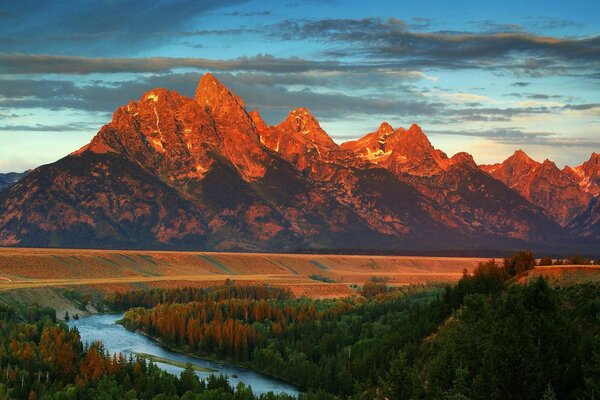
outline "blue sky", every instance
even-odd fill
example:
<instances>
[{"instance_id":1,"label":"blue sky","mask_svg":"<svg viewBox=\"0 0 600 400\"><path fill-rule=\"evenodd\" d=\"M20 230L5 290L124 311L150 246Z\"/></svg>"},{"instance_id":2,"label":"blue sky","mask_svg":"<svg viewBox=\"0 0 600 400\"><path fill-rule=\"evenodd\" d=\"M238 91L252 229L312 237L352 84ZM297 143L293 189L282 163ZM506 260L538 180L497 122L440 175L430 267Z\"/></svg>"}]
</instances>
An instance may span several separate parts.
<instances>
[{"instance_id":1,"label":"blue sky","mask_svg":"<svg viewBox=\"0 0 600 400\"><path fill-rule=\"evenodd\" d=\"M435 146L451 155L459 151L471 152L479 163L499 162L520 148L539 160L549 158L559 165L578 165L600 148L600 4L596 1L379 1L369 5L362 1L176 1L162 2L116 1L41 1L0 2L0 172L27 169L56 160L87 143L110 118L113 110L158 85L192 96L201 73L212 72L245 100L249 109L258 109L268 122L276 125L293 107L308 107L338 143L364 135L386 120L396 127L419 123Z\"/></svg>"}]
</instances>

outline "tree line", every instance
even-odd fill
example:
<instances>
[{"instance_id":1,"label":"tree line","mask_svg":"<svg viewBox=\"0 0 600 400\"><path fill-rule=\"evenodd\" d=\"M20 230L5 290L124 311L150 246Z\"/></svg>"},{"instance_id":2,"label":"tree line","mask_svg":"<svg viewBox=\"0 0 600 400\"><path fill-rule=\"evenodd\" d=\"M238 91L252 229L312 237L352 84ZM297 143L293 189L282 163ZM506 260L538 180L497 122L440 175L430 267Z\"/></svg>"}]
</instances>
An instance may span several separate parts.
<instances>
[{"instance_id":1,"label":"tree line","mask_svg":"<svg viewBox=\"0 0 600 400\"><path fill-rule=\"evenodd\" d=\"M600 393L600 298L597 284L589 284L566 288L551 288L542 278L527 285L516 284L512 278L536 266L536 260L530 252L519 252L497 263L494 259L480 264L472 273L466 272L456 285L443 288L426 287L390 288L383 282L371 282L362 291L364 296L351 299L316 300L298 299L241 300L233 299L160 305L150 309L135 309L125 315L125 324L131 328L140 329L170 344L192 353L236 360L251 368L296 384L311 393L320 391L336 398L369 399L483 399L599 398ZM252 343L245 344L244 337L253 338Z\"/></svg>"},{"instance_id":2,"label":"tree line","mask_svg":"<svg viewBox=\"0 0 600 400\"><path fill-rule=\"evenodd\" d=\"M178 377L168 373L140 357L126 357L122 354L108 354L100 342L84 347L77 330L55 320L55 311L49 308L0 306L0 399L57 400L109 399L196 400L293 400L291 395L270 393L257 395L242 383L233 388L226 377L213 375L206 380L200 380L190 364ZM320 395L300 395L300 400L318 400Z\"/></svg>"}]
</instances>

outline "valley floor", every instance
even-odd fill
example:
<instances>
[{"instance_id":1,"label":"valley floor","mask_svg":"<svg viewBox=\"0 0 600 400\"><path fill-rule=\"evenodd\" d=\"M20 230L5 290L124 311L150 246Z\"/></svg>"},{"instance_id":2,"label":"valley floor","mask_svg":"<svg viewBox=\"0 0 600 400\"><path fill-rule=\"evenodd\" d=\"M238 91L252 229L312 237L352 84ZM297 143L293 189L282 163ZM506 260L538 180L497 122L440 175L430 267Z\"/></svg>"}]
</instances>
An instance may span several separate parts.
<instances>
[{"instance_id":1,"label":"valley floor","mask_svg":"<svg viewBox=\"0 0 600 400\"><path fill-rule=\"evenodd\" d=\"M273 286L289 287L295 295L317 298L341 297L353 294L352 285L360 286L369 280L378 279L395 286L418 284L455 282L461 277L464 269L472 271L483 258L389 256L235 253L144 251L0 248L0 291L20 289L83 286L106 291L125 291L135 288L195 286L208 286L222 283L229 279L241 284L258 284L267 283Z\"/></svg>"}]
</instances>

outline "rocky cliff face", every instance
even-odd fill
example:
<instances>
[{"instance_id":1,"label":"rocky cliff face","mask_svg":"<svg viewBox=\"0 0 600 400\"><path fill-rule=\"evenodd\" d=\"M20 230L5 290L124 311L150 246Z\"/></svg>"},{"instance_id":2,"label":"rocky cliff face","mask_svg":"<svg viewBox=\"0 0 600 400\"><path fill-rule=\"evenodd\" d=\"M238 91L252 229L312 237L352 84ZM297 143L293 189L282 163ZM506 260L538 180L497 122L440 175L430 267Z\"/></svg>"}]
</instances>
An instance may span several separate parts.
<instances>
[{"instance_id":1,"label":"rocky cliff face","mask_svg":"<svg viewBox=\"0 0 600 400\"><path fill-rule=\"evenodd\" d=\"M585 162L581 165L576 167L572 167L566 166L563 170L572 180L578 184L583 192L588 193L593 196L597 196L600 195L600 154L593 152L589 160Z\"/></svg>"},{"instance_id":2,"label":"rocky cliff face","mask_svg":"<svg viewBox=\"0 0 600 400\"><path fill-rule=\"evenodd\" d=\"M194 99L165 89L153 89L139 99L117 109L110 123L102 127L91 143L56 163L38 168L19 183L0 193L0 245L261 250L289 251L314 249L394 250L406 252L517 248L543 246L553 243L572 244L572 234L558 226L544 211L501 182L479 169L470 155L462 152L450 158L433 147L419 126L394 130L387 122L360 140L337 145L308 110L296 109L277 126L268 126L257 112L248 112L242 100L209 74L201 78Z\"/></svg>"}]
</instances>

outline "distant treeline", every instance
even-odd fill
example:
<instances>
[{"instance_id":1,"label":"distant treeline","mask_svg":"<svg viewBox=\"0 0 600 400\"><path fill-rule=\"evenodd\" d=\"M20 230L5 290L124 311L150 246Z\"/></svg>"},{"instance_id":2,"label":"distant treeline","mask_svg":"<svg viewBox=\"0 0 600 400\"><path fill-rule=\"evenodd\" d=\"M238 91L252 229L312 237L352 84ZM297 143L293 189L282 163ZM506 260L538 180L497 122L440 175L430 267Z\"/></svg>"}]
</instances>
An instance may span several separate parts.
<instances>
[{"instance_id":1,"label":"distant treeline","mask_svg":"<svg viewBox=\"0 0 600 400\"><path fill-rule=\"evenodd\" d=\"M538 264L540 266L563 265L600 265L600 259L594 259L588 258L578 255L574 255L564 259L555 259L549 256L545 256L541 258Z\"/></svg>"},{"instance_id":2,"label":"distant treeline","mask_svg":"<svg viewBox=\"0 0 600 400\"><path fill-rule=\"evenodd\" d=\"M502 259L508 254L513 254L517 251L492 249L484 249L444 250L417 250L413 249L401 250L371 249L326 248L312 249L300 248L291 252L295 254L336 255L393 256L446 257L472 257L483 258L492 257ZM598 259L599 251L595 251L586 255L574 255L567 251L559 251L549 258L563 261L571 259L585 259L598 262L600 265L600 259Z\"/></svg>"},{"instance_id":3,"label":"distant treeline","mask_svg":"<svg viewBox=\"0 0 600 400\"><path fill-rule=\"evenodd\" d=\"M232 280L227 280L224 285L204 288L191 287L173 288L159 288L143 290L137 290L125 292L118 292L112 295L108 296L106 302L114 310L126 310L133 307L143 307L150 308L160 304L188 303L188 302L208 300L215 301L220 301L230 299L238 299L259 300L270 299L287 300L291 298L291 293L289 289L285 288L277 288L266 285L236 285Z\"/></svg>"}]
</instances>

